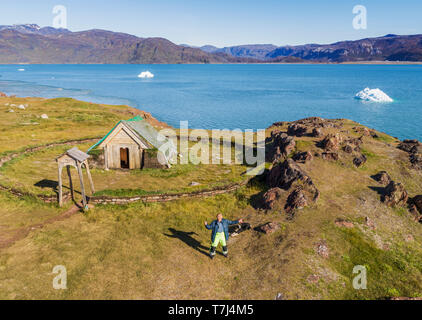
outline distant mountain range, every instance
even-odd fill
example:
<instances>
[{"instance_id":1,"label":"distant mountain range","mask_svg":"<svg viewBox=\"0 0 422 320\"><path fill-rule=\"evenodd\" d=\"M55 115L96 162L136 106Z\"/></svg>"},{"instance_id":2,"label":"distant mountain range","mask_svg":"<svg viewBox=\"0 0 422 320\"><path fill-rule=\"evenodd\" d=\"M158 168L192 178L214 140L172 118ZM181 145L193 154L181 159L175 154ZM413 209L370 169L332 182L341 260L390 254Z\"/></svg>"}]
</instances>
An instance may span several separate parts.
<instances>
[{"instance_id":1,"label":"distant mountain range","mask_svg":"<svg viewBox=\"0 0 422 320\"><path fill-rule=\"evenodd\" d=\"M61 63L110 64L186 63L275 63L279 62L326 63L334 63L368 61L422 61L422 35L395 35L391 34L381 37L350 41L344 41L331 44L310 44L295 46L283 46L279 47L271 44L257 44L243 45L220 48L210 45L199 47L175 44L165 38L142 38L127 34L95 29L86 31L75 32L65 29L57 29L50 27L40 27L34 23L24 25L0 26L0 63L6 64L15 63Z\"/></svg>"},{"instance_id":2,"label":"distant mountain range","mask_svg":"<svg viewBox=\"0 0 422 320\"><path fill-rule=\"evenodd\" d=\"M370 38L353 41L344 41L331 44L322 45L318 44L310 44L295 46L285 46L277 47L273 45L248 45L219 48L208 45L199 48L202 50L209 53L225 53L240 58L251 58L269 62L332 62L336 63L347 62L372 61L422 61L422 35L407 35L403 36L390 34L382 37Z\"/></svg>"},{"instance_id":3,"label":"distant mountain range","mask_svg":"<svg viewBox=\"0 0 422 320\"><path fill-rule=\"evenodd\" d=\"M197 48L193 48L177 45L164 38L140 38L132 35L102 30L92 30L77 32L72 32L66 29L56 29L49 27L41 28L33 23L24 25L0 26L0 63L7 64L15 63L52 64L122 64L173 63L228 63L249 62L248 59L236 57L222 53L207 53Z\"/></svg>"}]
</instances>

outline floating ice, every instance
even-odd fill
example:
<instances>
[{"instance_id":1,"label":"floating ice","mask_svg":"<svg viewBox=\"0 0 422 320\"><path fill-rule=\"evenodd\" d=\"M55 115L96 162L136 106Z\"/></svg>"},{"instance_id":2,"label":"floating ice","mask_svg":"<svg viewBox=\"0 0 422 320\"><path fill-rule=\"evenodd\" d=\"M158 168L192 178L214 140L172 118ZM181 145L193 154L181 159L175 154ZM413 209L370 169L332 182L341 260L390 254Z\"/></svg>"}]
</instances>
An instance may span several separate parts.
<instances>
[{"instance_id":1,"label":"floating ice","mask_svg":"<svg viewBox=\"0 0 422 320\"><path fill-rule=\"evenodd\" d=\"M22 68L21 68L17 70L21 72L24 71L26 70Z\"/></svg>"},{"instance_id":2,"label":"floating ice","mask_svg":"<svg viewBox=\"0 0 422 320\"><path fill-rule=\"evenodd\" d=\"M388 96L388 95L378 88L376 89L365 88L365 89L356 94L355 98L358 99L365 101L375 102L382 103L389 102L393 102L393 99Z\"/></svg>"},{"instance_id":3,"label":"floating ice","mask_svg":"<svg viewBox=\"0 0 422 320\"><path fill-rule=\"evenodd\" d=\"M154 77L154 73L153 75L152 73L148 71L143 71L145 72L141 72L138 76L140 78L152 78Z\"/></svg>"}]
</instances>

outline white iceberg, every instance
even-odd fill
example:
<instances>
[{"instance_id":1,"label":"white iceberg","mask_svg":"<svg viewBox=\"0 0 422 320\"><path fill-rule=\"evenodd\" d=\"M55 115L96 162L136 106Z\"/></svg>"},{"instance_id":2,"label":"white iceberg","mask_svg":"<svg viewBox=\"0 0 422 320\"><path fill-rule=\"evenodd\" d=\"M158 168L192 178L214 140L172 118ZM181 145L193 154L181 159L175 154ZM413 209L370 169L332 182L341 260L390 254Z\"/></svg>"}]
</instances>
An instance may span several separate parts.
<instances>
[{"instance_id":1,"label":"white iceberg","mask_svg":"<svg viewBox=\"0 0 422 320\"><path fill-rule=\"evenodd\" d=\"M365 89L356 94L355 98L358 99L365 101L375 102L380 103L384 103L393 102L393 99L388 96L388 95L378 88L376 89L365 88Z\"/></svg>"},{"instance_id":2,"label":"white iceberg","mask_svg":"<svg viewBox=\"0 0 422 320\"><path fill-rule=\"evenodd\" d=\"M24 71L26 70L22 68L21 68L17 70L21 72Z\"/></svg>"},{"instance_id":3,"label":"white iceberg","mask_svg":"<svg viewBox=\"0 0 422 320\"><path fill-rule=\"evenodd\" d=\"M154 77L154 73L153 75L150 71L143 71L145 72L141 72L138 76L140 78L152 78Z\"/></svg>"}]
</instances>

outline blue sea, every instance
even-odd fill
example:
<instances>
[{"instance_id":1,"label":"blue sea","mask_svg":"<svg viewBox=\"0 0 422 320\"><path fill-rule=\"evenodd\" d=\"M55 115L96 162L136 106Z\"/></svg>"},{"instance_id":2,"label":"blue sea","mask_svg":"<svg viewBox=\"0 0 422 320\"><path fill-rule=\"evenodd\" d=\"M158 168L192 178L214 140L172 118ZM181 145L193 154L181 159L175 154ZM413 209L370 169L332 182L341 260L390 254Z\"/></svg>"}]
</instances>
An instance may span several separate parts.
<instances>
[{"instance_id":1,"label":"blue sea","mask_svg":"<svg viewBox=\"0 0 422 320\"><path fill-rule=\"evenodd\" d=\"M152 113L156 118L177 127L180 121L188 120L191 128L263 129L278 121L290 121L312 116L328 118L348 118L402 139L407 138L422 139L422 66L418 65L255 65L0 65L0 91L22 97L31 96L48 97L69 97L92 102L111 104L126 104ZM394 99L394 103L371 103L355 100L355 94L367 87L380 89ZM141 79L136 76L144 71L150 71L156 76L151 79Z\"/></svg>"}]
</instances>

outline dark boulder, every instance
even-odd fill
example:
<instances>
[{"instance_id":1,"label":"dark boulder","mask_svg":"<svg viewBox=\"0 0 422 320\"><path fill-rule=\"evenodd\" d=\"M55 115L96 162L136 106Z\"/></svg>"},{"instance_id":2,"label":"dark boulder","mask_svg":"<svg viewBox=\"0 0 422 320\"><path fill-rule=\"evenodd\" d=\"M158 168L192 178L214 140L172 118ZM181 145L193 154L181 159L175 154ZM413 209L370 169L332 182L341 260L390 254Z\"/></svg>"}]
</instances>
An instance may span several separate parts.
<instances>
[{"instance_id":1,"label":"dark boulder","mask_svg":"<svg viewBox=\"0 0 422 320\"><path fill-rule=\"evenodd\" d=\"M267 183L270 188L278 187L287 191L292 185L294 181L301 180L309 184L313 184L311 178L297 165L293 159L288 159L283 162L276 164L270 171L267 177Z\"/></svg>"},{"instance_id":2,"label":"dark boulder","mask_svg":"<svg viewBox=\"0 0 422 320\"><path fill-rule=\"evenodd\" d=\"M293 123L288 126L288 130L287 131L288 135L293 136L301 137L307 134L307 127L303 125L295 123Z\"/></svg>"},{"instance_id":3,"label":"dark boulder","mask_svg":"<svg viewBox=\"0 0 422 320\"><path fill-rule=\"evenodd\" d=\"M336 135L330 134L329 134L319 143L319 147L327 151L338 151L341 143L341 139L339 134L334 134Z\"/></svg>"},{"instance_id":4,"label":"dark boulder","mask_svg":"<svg viewBox=\"0 0 422 320\"><path fill-rule=\"evenodd\" d=\"M360 156L356 157L353 159L353 163L356 167L360 167L364 164L366 163L367 159L365 155L361 154Z\"/></svg>"},{"instance_id":5,"label":"dark boulder","mask_svg":"<svg viewBox=\"0 0 422 320\"><path fill-rule=\"evenodd\" d=\"M388 173L386 171L382 171L371 177L375 180L383 185L387 186L392 180Z\"/></svg>"},{"instance_id":6,"label":"dark boulder","mask_svg":"<svg viewBox=\"0 0 422 320\"><path fill-rule=\"evenodd\" d=\"M295 154L292 158L297 162L301 163L305 163L313 160L313 158L312 154L308 151L304 152L303 152Z\"/></svg>"},{"instance_id":7,"label":"dark boulder","mask_svg":"<svg viewBox=\"0 0 422 320\"><path fill-rule=\"evenodd\" d=\"M312 137L316 137L318 138L323 136L322 130L319 128L313 128L311 135Z\"/></svg>"},{"instance_id":8,"label":"dark boulder","mask_svg":"<svg viewBox=\"0 0 422 320\"><path fill-rule=\"evenodd\" d=\"M421 146L421 144L418 140L414 139L413 140L405 139L399 144L398 148L406 152L411 153L413 148L416 147Z\"/></svg>"},{"instance_id":9,"label":"dark boulder","mask_svg":"<svg viewBox=\"0 0 422 320\"><path fill-rule=\"evenodd\" d=\"M412 165L412 167L418 170L422 170L422 154L418 153L415 153L410 155L410 161Z\"/></svg>"},{"instance_id":10,"label":"dark boulder","mask_svg":"<svg viewBox=\"0 0 422 320\"><path fill-rule=\"evenodd\" d=\"M280 225L276 223L272 222L268 222L255 228L254 230L260 232L264 233L265 234L270 234L274 232L279 229L280 229Z\"/></svg>"}]
</instances>

